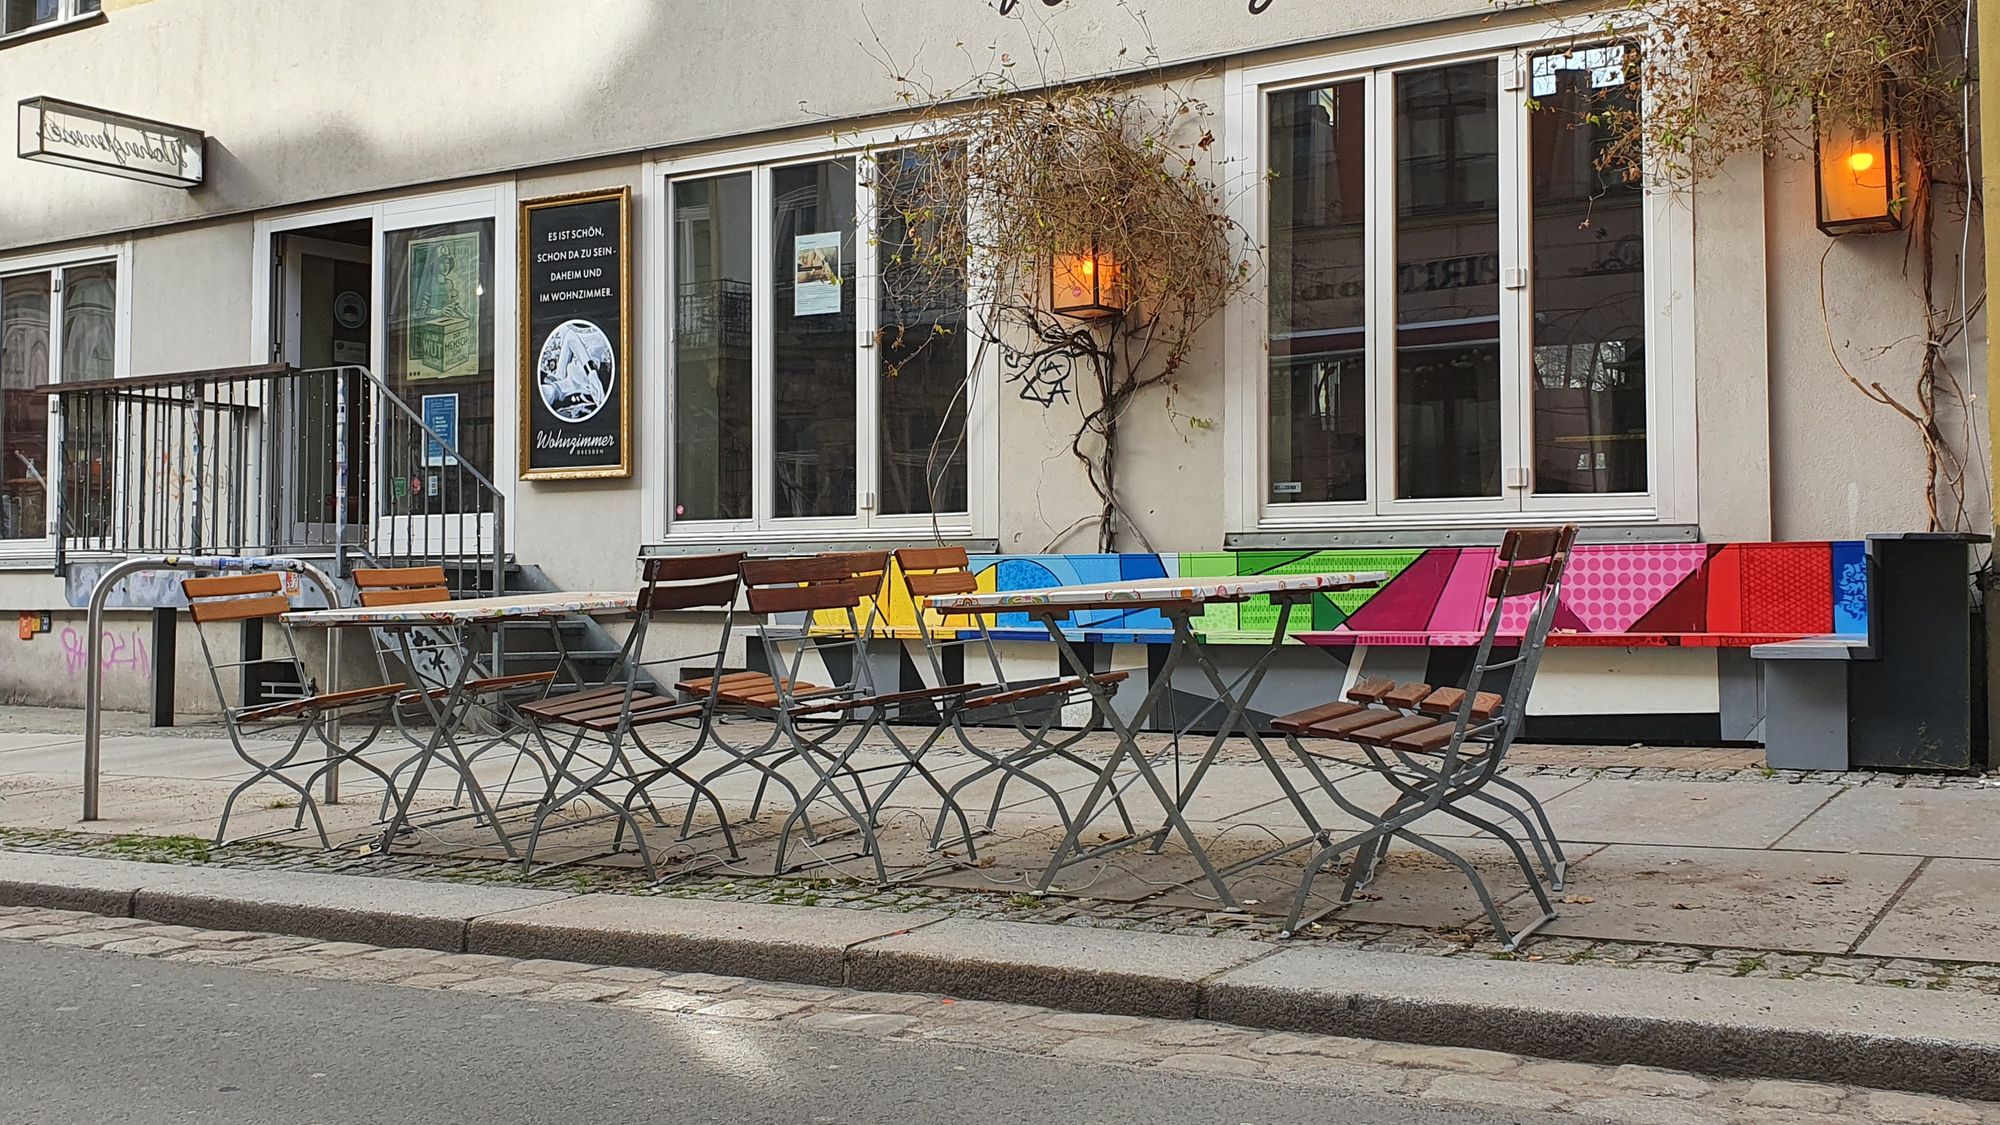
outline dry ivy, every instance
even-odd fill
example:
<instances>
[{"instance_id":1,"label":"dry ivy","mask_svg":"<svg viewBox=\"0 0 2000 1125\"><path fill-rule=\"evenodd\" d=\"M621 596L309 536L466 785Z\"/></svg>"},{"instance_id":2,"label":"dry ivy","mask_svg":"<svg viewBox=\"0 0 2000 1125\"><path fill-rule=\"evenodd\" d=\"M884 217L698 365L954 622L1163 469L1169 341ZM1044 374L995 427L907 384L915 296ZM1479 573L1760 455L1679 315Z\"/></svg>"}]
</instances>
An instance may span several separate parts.
<instances>
[{"instance_id":1,"label":"dry ivy","mask_svg":"<svg viewBox=\"0 0 2000 1125\"><path fill-rule=\"evenodd\" d=\"M1118 429L1138 395L1165 387L1169 412L1192 427L1207 423L1173 411L1173 396L1200 331L1248 281L1254 263L1219 189L1210 108L1144 64L1124 79L1063 83L1053 43L1036 46L1027 64L1002 53L969 67L974 77L942 88L881 56L913 121L876 152L897 154L896 168L921 167L922 174L877 182L879 204L897 218L898 237L879 245L885 285L898 308L944 308L969 292L976 372L991 348L1020 396L1050 406L1073 402L1081 413L1069 447L1099 501L1099 510L1057 536L1095 523L1099 551L1115 551L1125 530L1150 550L1150 541L1119 503ZM1122 315L1098 321L1074 320L1050 313L1046 295L1051 260L1091 248L1117 264L1128 298ZM908 359L953 328L935 322L885 328L885 349ZM927 475L935 481L963 442L963 433L939 435Z\"/></svg>"},{"instance_id":2,"label":"dry ivy","mask_svg":"<svg viewBox=\"0 0 2000 1125\"><path fill-rule=\"evenodd\" d=\"M1635 0L1608 20L1600 15L1565 21L1564 39L1640 38L1645 46L1627 81L1643 89L1645 113L1606 113L1613 141L1600 156L1604 163L1631 172L1644 165L1672 181L1697 182L1746 151L1795 160L1812 155L1815 125L1873 131L1893 126L1905 156L1905 196L1899 201L1923 308L1922 350L1912 388L1900 395L1879 380L1858 374L1840 352L1828 317L1828 353L1846 382L1911 425L1926 454L1925 499L1930 530L1968 528L1967 471L1979 459L1970 420L1974 403L1949 361L1984 299L1957 287L1941 303L1937 279L1967 269L1963 256L1940 271L1938 233L1939 207L1960 223L1971 223L1979 189L1967 172L1969 58L1965 0ZM1950 402L1960 421L1949 433L1937 411L1941 398ZM1822 314L1825 319L1825 261L1821 261Z\"/></svg>"}]
</instances>

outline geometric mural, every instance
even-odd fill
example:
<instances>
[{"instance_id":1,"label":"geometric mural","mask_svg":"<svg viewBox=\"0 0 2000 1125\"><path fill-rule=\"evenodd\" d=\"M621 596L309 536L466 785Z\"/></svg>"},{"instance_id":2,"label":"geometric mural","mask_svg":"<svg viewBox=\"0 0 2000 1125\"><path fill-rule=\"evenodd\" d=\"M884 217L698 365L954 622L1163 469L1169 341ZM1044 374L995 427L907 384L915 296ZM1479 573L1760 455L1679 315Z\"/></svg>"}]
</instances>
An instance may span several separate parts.
<instances>
[{"instance_id":1,"label":"geometric mural","mask_svg":"<svg viewBox=\"0 0 2000 1125\"><path fill-rule=\"evenodd\" d=\"M1563 582L1551 645L1732 647L1825 634L1866 635L1869 588L1862 542L1578 545ZM1491 607L1484 590L1494 564L1494 548L1355 549L1137 554L973 555L970 561L983 590L1015 590L1155 577L1216 577L1377 570L1390 576L1380 588L1315 596L1310 605L1293 607L1286 632L1297 641L1318 646L1475 646ZM1098 643L1163 643L1169 625L1155 610L1088 610L1073 616L1064 631L1077 640ZM1278 608L1262 599L1208 606L1195 626L1208 643L1266 642L1277 620ZM916 611L895 573L888 576L880 624L895 636L914 637ZM986 619L997 638L1046 641L1046 633L1024 613L1000 613ZM1521 618L1503 610L1502 636L1518 636Z\"/></svg>"}]
</instances>

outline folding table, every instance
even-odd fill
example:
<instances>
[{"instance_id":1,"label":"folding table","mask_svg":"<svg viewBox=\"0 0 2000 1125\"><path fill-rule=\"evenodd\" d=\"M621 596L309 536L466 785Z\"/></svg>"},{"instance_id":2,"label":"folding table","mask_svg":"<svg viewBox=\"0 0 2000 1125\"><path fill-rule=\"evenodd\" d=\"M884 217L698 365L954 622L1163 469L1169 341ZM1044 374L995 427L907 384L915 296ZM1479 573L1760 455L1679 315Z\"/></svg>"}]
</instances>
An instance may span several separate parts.
<instances>
[{"instance_id":1,"label":"folding table","mask_svg":"<svg viewBox=\"0 0 2000 1125\"><path fill-rule=\"evenodd\" d=\"M456 669L436 678L449 680L449 688L442 699L419 687L418 692L430 713L433 726L403 800L383 831L379 851L385 854L396 836L408 826L408 808L419 792L427 767L435 760L459 775L474 814L489 823L507 856L516 857L513 844L453 734L456 726L465 718L471 700L465 689L474 665L471 633L513 623L539 621L551 623L571 615L624 615L634 610L638 596L632 592L554 592L380 606L293 612L282 618L287 625L326 628L369 628L408 633L425 628L458 633L462 657ZM568 664L569 658L558 631L554 629L558 659Z\"/></svg>"},{"instance_id":2,"label":"folding table","mask_svg":"<svg viewBox=\"0 0 2000 1125\"><path fill-rule=\"evenodd\" d=\"M1317 837L1319 828L1304 800L1262 738L1243 718L1271 660L1284 640L1292 609L1317 594L1376 587L1388 580L1384 572L1343 573L1217 577L1168 577L999 592L932 595L924 603L940 613L1025 612L1043 625L1071 668L1086 668L1061 626L1062 619L1076 612L1099 610L1159 611L1172 625L1171 640L1162 666L1129 719L1121 718L1112 706L1113 686L1085 676L1084 687L1097 703L1095 714L1116 733L1119 740L1040 880L1036 893L1045 894L1063 868L1146 840L1157 854L1169 834L1178 834L1227 909L1238 906L1223 877L1246 863L1218 872L1183 814L1229 735L1245 735L1283 793ZM1184 661L1192 661L1210 685L1224 717L1208 747L1177 794L1168 788L1137 744L1135 734L1145 728L1164 699L1174 670ZM1206 653L1191 621L1210 603L1242 602L1259 595L1269 596L1279 610L1271 638L1234 683L1225 680ZM1079 851L1079 838L1127 761L1163 807L1166 821L1156 830Z\"/></svg>"}]
</instances>

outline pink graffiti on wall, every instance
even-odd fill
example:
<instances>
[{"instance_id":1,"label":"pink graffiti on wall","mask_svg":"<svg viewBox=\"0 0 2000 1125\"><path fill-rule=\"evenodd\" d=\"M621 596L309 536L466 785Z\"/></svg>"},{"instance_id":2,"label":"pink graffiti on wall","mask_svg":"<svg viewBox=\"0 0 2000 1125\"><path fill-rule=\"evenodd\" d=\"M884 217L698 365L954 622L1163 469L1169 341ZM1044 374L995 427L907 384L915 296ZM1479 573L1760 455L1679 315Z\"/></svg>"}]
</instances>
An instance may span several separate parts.
<instances>
[{"instance_id":1,"label":"pink graffiti on wall","mask_svg":"<svg viewBox=\"0 0 2000 1125\"><path fill-rule=\"evenodd\" d=\"M100 650L100 665L105 673L125 668L142 678L149 678L153 672L149 648L139 630L133 630L126 636L107 628L102 634ZM84 637L78 629L72 626L64 629L60 637L67 673L74 680L87 665L88 655Z\"/></svg>"}]
</instances>

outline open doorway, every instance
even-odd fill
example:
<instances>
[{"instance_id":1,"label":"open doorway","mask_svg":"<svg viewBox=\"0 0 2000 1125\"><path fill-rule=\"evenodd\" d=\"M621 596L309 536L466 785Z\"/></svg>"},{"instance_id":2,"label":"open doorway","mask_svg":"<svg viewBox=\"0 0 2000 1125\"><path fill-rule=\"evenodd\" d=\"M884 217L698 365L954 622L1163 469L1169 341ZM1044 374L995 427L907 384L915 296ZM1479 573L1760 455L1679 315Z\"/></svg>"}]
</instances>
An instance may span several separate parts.
<instances>
[{"instance_id":1,"label":"open doorway","mask_svg":"<svg viewBox=\"0 0 2000 1125\"><path fill-rule=\"evenodd\" d=\"M308 374L278 383L275 418L283 421L273 446L278 456L280 533L290 546L332 545L343 522L350 542L361 539L367 514L365 456L370 400L366 378L357 369L372 369L374 225L366 218L273 233L273 359ZM338 406L343 386L348 407L345 458L340 458Z\"/></svg>"}]
</instances>

